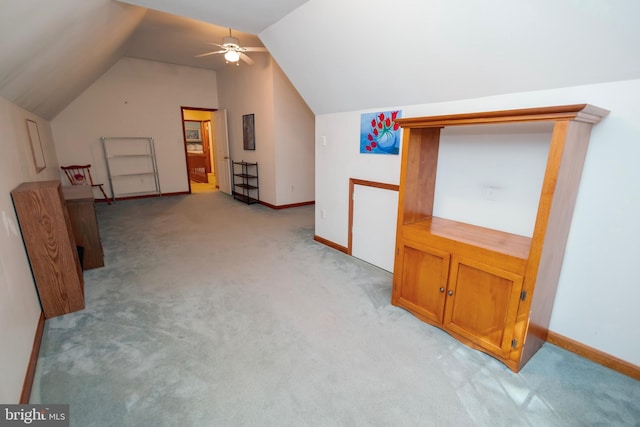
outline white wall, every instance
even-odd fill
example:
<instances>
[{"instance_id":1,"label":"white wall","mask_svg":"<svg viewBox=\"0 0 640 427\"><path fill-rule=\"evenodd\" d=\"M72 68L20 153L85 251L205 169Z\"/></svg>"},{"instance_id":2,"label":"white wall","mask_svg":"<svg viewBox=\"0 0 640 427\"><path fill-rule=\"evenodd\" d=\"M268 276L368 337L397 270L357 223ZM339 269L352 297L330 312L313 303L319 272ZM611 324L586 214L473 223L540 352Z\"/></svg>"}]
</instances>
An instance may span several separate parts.
<instances>
[{"instance_id":1,"label":"white wall","mask_svg":"<svg viewBox=\"0 0 640 427\"><path fill-rule=\"evenodd\" d=\"M51 130L49 122L26 111L0 96L0 236L0 325L0 403L18 403L32 348L36 329L41 310L10 194L10 191L23 182L58 179L58 164L54 150ZM25 121L27 118L37 122L47 166L44 170L37 174L33 163Z\"/></svg>"},{"instance_id":2,"label":"white wall","mask_svg":"<svg viewBox=\"0 0 640 427\"><path fill-rule=\"evenodd\" d=\"M182 132L181 106L218 109L218 100L216 72L208 70L124 57L51 121L60 165L91 163L94 180L104 183L108 190L108 179L99 136L120 137L138 136L154 138L161 189L162 193L188 192L188 179Z\"/></svg>"},{"instance_id":3,"label":"white wall","mask_svg":"<svg viewBox=\"0 0 640 427\"><path fill-rule=\"evenodd\" d=\"M273 61L275 139L276 187L276 205L284 205L315 200L314 188L315 164L314 132L315 122L315 116L308 107L277 64Z\"/></svg>"},{"instance_id":4,"label":"white wall","mask_svg":"<svg viewBox=\"0 0 640 427\"><path fill-rule=\"evenodd\" d=\"M514 133L515 129L523 130L523 125L492 125L451 127L441 130L433 215L519 235L532 237L553 128L551 123L528 125L526 132Z\"/></svg>"},{"instance_id":5,"label":"white wall","mask_svg":"<svg viewBox=\"0 0 640 427\"><path fill-rule=\"evenodd\" d=\"M379 108L373 111L401 109L404 117L409 117L582 103L588 103L611 110L611 114L593 128L550 327L553 331L632 363L640 366L640 340L636 339L640 315L636 302L640 297L640 282L635 271L637 239L640 234L640 168L637 163L640 158L640 79L610 83L504 95L451 102ZM316 116L316 235L342 245L347 246L348 204L348 178L352 177L399 184L400 156L359 155L359 111L344 113ZM320 145L322 135L326 137L327 146ZM380 218L381 221L395 221L395 218ZM319 216L324 208L325 218ZM465 174L463 168L455 172Z\"/></svg>"},{"instance_id":6,"label":"white wall","mask_svg":"<svg viewBox=\"0 0 640 427\"><path fill-rule=\"evenodd\" d=\"M227 110L230 157L235 161L258 162L259 174L260 200L272 204L276 203L275 185L274 138L274 124L272 70L271 61L269 55L255 54L251 57L256 63L250 66L242 62L238 65L227 64L222 70L218 71L219 90L219 97L221 108ZM255 150L243 150L242 116L247 114L254 114L255 132Z\"/></svg>"},{"instance_id":7,"label":"white wall","mask_svg":"<svg viewBox=\"0 0 640 427\"><path fill-rule=\"evenodd\" d=\"M251 66L241 63L238 67L230 64L218 73L220 107L226 109L228 114L228 128L231 156L233 160L258 161L259 168L260 200L275 206L305 202L314 200L314 157L313 136L314 116L302 99L275 62L267 55L251 55L256 63ZM255 129L256 147L255 151L243 149L242 134L242 116L246 114L255 114Z\"/></svg>"},{"instance_id":8,"label":"white wall","mask_svg":"<svg viewBox=\"0 0 640 427\"><path fill-rule=\"evenodd\" d=\"M400 155L360 154L360 111L352 112L321 115L316 116L316 170L315 187L316 191L315 234L345 247L348 245L348 208L349 178L354 178L393 184L399 184L400 162ZM381 221L391 221L395 222L395 218L380 218ZM324 209L325 217L321 218L320 213ZM380 111L387 109L381 107Z\"/></svg>"}]
</instances>

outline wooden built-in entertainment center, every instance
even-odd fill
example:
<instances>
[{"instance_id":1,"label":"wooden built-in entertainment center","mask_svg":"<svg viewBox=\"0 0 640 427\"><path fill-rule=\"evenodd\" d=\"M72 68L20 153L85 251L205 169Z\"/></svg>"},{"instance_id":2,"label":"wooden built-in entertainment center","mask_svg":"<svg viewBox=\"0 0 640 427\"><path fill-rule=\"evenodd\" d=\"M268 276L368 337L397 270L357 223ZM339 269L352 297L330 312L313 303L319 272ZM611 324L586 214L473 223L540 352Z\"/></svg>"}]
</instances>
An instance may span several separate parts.
<instances>
[{"instance_id":1,"label":"wooden built-in entertainment center","mask_svg":"<svg viewBox=\"0 0 640 427\"><path fill-rule=\"evenodd\" d=\"M392 303L406 309L422 320L441 328L463 343L494 356L515 372L519 371L545 341L592 125L600 121L609 111L585 104L464 114L397 119L403 129L403 141ZM498 128L503 125L524 126L546 121L551 129L549 151L531 237L516 234L433 216L441 129L453 126L483 125Z\"/></svg>"}]
</instances>

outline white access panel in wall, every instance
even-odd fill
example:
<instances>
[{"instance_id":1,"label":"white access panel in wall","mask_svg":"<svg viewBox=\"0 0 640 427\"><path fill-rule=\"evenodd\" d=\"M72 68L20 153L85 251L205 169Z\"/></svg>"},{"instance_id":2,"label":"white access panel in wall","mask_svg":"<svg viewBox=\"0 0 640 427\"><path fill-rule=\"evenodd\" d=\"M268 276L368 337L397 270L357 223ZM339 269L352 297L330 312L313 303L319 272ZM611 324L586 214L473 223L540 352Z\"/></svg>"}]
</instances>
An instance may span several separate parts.
<instances>
[{"instance_id":1,"label":"white access panel in wall","mask_svg":"<svg viewBox=\"0 0 640 427\"><path fill-rule=\"evenodd\" d=\"M354 185L353 198L352 256L356 257L390 272L393 272L395 241L396 243L396 226L398 199L398 191L362 185Z\"/></svg>"}]
</instances>

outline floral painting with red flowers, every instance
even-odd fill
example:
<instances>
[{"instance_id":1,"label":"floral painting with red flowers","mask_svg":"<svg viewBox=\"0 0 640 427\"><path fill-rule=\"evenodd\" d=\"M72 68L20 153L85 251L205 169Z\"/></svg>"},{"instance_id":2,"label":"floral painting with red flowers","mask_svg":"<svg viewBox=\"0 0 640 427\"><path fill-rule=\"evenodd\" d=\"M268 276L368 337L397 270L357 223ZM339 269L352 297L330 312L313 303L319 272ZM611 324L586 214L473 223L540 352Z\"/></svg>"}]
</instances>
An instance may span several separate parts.
<instances>
[{"instance_id":1,"label":"floral painting with red flowers","mask_svg":"<svg viewBox=\"0 0 640 427\"><path fill-rule=\"evenodd\" d=\"M360 145L360 152L369 154L399 154L400 140L400 128L396 120L401 117L401 111L391 111L372 113L362 113L361 118Z\"/></svg>"}]
</instances>

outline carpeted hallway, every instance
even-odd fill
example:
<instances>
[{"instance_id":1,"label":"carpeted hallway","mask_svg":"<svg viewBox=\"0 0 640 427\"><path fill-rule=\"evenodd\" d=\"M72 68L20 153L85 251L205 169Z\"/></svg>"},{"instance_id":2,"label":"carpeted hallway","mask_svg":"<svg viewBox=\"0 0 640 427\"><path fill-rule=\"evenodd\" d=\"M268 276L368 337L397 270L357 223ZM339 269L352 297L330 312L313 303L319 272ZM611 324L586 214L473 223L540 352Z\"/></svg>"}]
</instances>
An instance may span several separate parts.
<instances>
[{"instance_id":1,"label":"carpeted hallway","mask_svg":"<svg viewBox=\"0 0 640 427\"><path fill-rule=\"evenodd\" d=\"M116 202L113 206L98 203L98 217L105 254L105 267L85 272L86 310L47 320L30 403L70 403L71 426L463 426L638 426L640 422L640 383L548 344L517 375L490 357L462 345L436 328L424 324L405 311L390 305L391 274L313 241L314 206L275 211L260 205L245 205L220 192Z\"/></svg>"}]
</instances>

